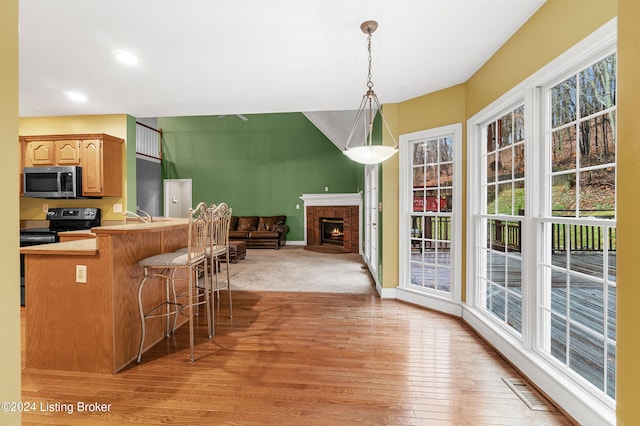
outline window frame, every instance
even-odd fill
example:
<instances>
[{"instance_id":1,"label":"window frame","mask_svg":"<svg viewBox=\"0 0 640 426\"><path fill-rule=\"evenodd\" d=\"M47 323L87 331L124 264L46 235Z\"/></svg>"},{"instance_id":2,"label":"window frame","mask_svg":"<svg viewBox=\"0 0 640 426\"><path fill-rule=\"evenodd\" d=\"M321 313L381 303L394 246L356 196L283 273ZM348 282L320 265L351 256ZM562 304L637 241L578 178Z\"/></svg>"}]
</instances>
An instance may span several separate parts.
<instances>
[{"instance_id":1,"label":"window frame","mask_svg":"<svg viewBox=\"0 0 640 426\"><path fill-rule=\"evenodd\" d=\"M546 343L551 336L542 324L552 316L557 314L550 305L546 307L547 289L542 284L551 280L550 276L553 272L580 279L580 275L584 275L567 265L561 266L553 264L548 246L540 243L540 253L535 266L538 273L536 315L538 323L535 345L532 349L552 364L556 364L566 374L591 391L587 378L570 368L568 364L555 359ZM542 175L540 180L547 188L551 187L554 175L561 175L564 171L553 171L553 165L549 155L553 149L552 135L554 128L547 118L551 115L551 89L561 82L613 54L617 54L616 48L612 46L598 52L575 66L571 71L557 76L539 87L541 120L538 126L540 130L544 148L538 152L542 166L539 170ZM534 218L538 229L540 241L550 241L549 234L552 225L601 227L605 229L611 228L616 229L616 206L614 201L614 219L593 218L587 215L580 215L580 195L577 195L575 216L555 216L553 212L553 197L547 192L542 208ZM602 334L606 356L608 343L607 334L607 302L610 282L608 278L608 247L604 246L602 252L603 277L591 277L591 281L600 283L604 287L603 296L603 330ZM585 170L617 167L617 154L615 162L594 166L581 166L579 157L573 171L577 173ZM577 322L577 326L593 337L599 333L595 331L588 331L587 327ZM575 320L569 315L565 315L567 331ZM605 355L604 360L604 380L607 384L607 359ZM599 394L595 395L605 403L609 404L613 401ZM617 111L617 105L601 110L602 114L612 110ZM573 119L577 123L586 120L584 116ZM604 241L608 242L609 233L604 233ZM578 90L576 97L581 96ZM541 314L544 310L548 315ZM592 117L592 113L585 117Z\"/></svg>"},{"instance_id":2,"label":"window frame","mask_svg":"<svg viewBox=\"0 0 640 426\"><path fill-rule=\"evenodd\" d=\"M497 349L508 357L511 362L578 421L592 422L615 423L615 402L577 380L564 374L562 370L548 361L537 348L541 338L537 326L540 320L537 310L539 284L528 285L523 290L523 327L522 340L494 322L478 308L476 277L480 261L476 248L484 236L476 226L483 198L476 195L482 177L481 156L482 127L496 118L510 106L524 99L525 111L525 167L526 207L522 233L528 236L522 249L522 259L534 257L533 261L523 263L523 282L539 283L538 261L544 258L542 239L542 217L548 205L542 189L550 186L544 155L547 151L543 124L541 87L550 85L616 51L617 22L615 18L527 78L490 104L467 121L467 182L466 301L463 311L463 318ZM531 170L541 170L542 177L534 178ZM531 149L532 145L538 147L543 142L545 148Z\"/></svg>"},{"instance_id":3,"label":"window frame","mask_svg":"<svg viewBox=\"0 0 640 426\"><path fill-rule=\"evenodd\" d=\"M463 186L462 161L463 140L462 135L462 122L449 125L411 133L400 135L399 152L399 176L400 180L399 209L399 283L396 293L397 299L425 306L455 315L461 316L462 284L461 262L462 258L462 190ZM410 284L411 255L410 251L411 241L410 228L412 212L413 186L412 182L413 178L412 143L418 140L430 140L442 138L451 136L453 140L453 188L451 213L447 212L451 219L451 291L447 293L430 289L425 287L421 288Z\"/></svg>"},{"instance_id":4,"label":"window frame","mask_svg":"<svg viewBox=\"0 0 640 426\"><path fill-rule=\"evenodd\" d=\"M486 247L486 229L484 222L499 220L507 222L520 222L521 236L526 235L523 229L525 222L525 216L516 214L513 210L513 198L512 202L512 211L510 215L498 213L497 208L491 213L486 211L487 201L487 195L486 188L493 185L497 189L500 184L496 174L495 182L491 183L486 180L487 173L486 166L487 162L486 137L485 131L491 124L496 123L507 114L513 113L521 107L526 110L524 97L517 97L490 119L482 123L478 123L481 141L476 152L480 157L478 169L478 178L474 181L479 184L481 189L478 198L480 213L475 215L474 226L477 231L477 243L484 242L481 246L474 247L479 250L476 257L478 266L486 264L485 260L492 251ZM506 322L494 315L487 315L489 319L506 332L511 334L514 339L521 340L527 336L523 322L526 316L524 312L526 308L525 304L526 276L524 272L527 268L531 258L528 254L527 241L521 241L520 256L514 256L508 249L503 252L505 260L517 258L520 263L521 290L520 295L521 307L521 331L519 332L513 327L509 327ZM478 269L476 277L485 281L484 286L478 285L475 289L475 297L471 300L475 307L488 313L492 312L486 308L486 291L490 283L486 276L486 270L482 271ZM525 151L524 177L525 201L525 207L528 207L528 188L526 176L528 172L527 131L528 122L524 113L524 138L520 141ZM505 290L506 294L510 293L507 277L505 277ZM497 141L493 151L494 155L500 151L504 151L504 147L497 149ZM514 176L504 182L516 183ZM516 142L509 143L511 149L515 146ZM505 314L507 314L508 303L505 307ZM468 250L474 248L468 246Z\"/></svg>"}]
</instances>

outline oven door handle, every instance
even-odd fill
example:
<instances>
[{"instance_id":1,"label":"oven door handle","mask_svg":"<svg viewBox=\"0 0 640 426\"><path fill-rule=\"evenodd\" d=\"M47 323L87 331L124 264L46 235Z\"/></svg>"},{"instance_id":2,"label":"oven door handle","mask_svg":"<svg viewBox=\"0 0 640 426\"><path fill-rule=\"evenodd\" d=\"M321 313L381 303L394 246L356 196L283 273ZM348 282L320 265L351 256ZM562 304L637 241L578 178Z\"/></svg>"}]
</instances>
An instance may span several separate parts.
<instances>
[{"instance_id":1,"label":"oven door handle","mask_svg":"<svg viewBox=\"0 0 640 426\"><path fill-rule=\"evenodd\" d=\"M30 235L28 234L26 235L20 235L20 247L31 246L35 245L53 243L57 242L57 236L54 234L34 234Z\"/></svg>"}]
</instances>

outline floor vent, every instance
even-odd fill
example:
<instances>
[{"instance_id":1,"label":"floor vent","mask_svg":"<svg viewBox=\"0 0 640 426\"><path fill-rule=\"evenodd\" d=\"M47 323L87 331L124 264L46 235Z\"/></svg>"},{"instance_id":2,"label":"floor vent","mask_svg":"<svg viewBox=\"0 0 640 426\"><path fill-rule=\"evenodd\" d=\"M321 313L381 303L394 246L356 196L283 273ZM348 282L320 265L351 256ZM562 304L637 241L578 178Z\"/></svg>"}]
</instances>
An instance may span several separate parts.
<instances>
[{"instance_id":1,"label":"floor vent","mask_svg":"<svg viewBox=\"0 0 640 426\"><path fill-rule=\"evenodd\" d=\"M532 410L541 411L556 411L556 408L542 395L530 385L521 379L503 378L503 380L512 391Z\"/></svg>"}]
</instances>

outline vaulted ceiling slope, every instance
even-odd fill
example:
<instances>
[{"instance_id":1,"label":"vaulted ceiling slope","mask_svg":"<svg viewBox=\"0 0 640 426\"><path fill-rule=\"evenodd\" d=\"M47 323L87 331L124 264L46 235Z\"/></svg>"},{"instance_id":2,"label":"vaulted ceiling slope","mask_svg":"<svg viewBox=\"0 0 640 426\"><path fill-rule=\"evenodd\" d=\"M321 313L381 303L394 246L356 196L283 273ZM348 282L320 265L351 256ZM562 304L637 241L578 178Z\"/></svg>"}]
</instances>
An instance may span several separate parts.
<instances>
[{"instance_id":1,"label":"vaulted ceiling slope","mask_svg":"<svg viewBox=\"0 0 640 426\"><path fill-rule=\"evenodd\" d=\"M138 117L355 110L366 89L367 65L366 37L358 27L364 20L375 19L380 25L372 39L374 88L383 104L399 102L464 82L543 4L544 0L406 0L396 2L377 0L225 0L92 0L19 0L20 116L126 113ZM113 53L117 48L136 54L139 61L136 66L127 66L115 60ZM73 102L64 95L68 90L83 93L87 99L83 102Z\"/></svg>"}]
</instances>

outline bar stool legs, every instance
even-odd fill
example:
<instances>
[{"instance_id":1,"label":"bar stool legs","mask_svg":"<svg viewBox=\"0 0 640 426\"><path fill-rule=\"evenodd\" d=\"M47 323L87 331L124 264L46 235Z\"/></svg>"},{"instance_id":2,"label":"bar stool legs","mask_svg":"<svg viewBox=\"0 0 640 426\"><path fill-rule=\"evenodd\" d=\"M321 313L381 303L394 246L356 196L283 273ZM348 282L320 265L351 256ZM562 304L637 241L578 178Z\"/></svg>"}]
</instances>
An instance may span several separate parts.
<instances>
[{"instance_id":1,"label":"bar stool legs","mask_svg":"<svg viewBox=\"0 0 640 426\"><path fill-rule=\"evenodd\" d=\"M177 322L177 316L181 311L182 305L177 302L174 278L175 270L172 271L171 275L165 275L169 272L166 270L160 273L156 274L151 273L149 268L145 267L144 277L139 286L138 291L138 304L141 321L141 339L136 363L140 363L146 335L146 320L151 318L162 317L166 317L165 328L165 337L170 337L175 330ZM164 297L164 302L147 312L144 311L142 294L148 279L154 277L163 278L165 282ZM174 324L170 325L172 315Z\"/></svg>"}]
</instances>

